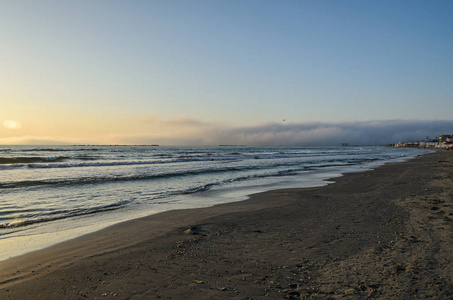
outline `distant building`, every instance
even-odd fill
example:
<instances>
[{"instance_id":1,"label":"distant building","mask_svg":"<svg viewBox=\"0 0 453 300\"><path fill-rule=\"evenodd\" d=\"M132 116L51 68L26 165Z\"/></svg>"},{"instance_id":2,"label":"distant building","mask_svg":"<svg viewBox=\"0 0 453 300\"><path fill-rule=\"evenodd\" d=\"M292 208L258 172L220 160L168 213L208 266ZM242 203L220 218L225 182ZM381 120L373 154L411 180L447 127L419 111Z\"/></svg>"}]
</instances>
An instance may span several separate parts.
<instances>
[{"instance_id":1,"label":"distant building","mask_svg":"<svg viewBox=\"0 0 453 300\"><path fill-rule=\"evenodd\" d=\"M426 137L424 141L414 142L400 142L392 145L395 147L400 147L421 148L438 148L450 150L453 150L453 134L449 134L451 135L441 135L437 137L430 141L429 137Z\"/></svg>"},{"instance_id":2,"label":"distant building","mask_svg":"<svg viewBox=\"0 0 453 300\"><path fill-rule=\"evenodd\" d=\"M446 142L451 142L453 138L453 134L449 135L440 135L439 138L439 142L443 143Z\"/></svg>"}]
</instances>

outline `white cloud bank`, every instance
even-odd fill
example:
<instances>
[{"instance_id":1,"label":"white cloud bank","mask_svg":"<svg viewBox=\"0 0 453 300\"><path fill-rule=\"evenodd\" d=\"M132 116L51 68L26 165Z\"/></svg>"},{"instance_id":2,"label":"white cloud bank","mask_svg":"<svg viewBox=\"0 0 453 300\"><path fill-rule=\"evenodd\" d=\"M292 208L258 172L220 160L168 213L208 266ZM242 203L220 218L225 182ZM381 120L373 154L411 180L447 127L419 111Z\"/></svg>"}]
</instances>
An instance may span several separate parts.
<instances>
[{"instance_id":1,"label":"white cloud bank","mask_svg":"<svg viewBox=\"0 0 453 300\"><path fill-rule=\"evenodd\" d=\"M128 144L192 145L217 145L221 144L236 145L291 145L295 146L322 145L339 145L343 143L354 145L381 145L395 143L402 141L415 141L422 140L427 136L433 138L441 134L453 134L453 121L412 121L390 120L388 121L346 122L331 123L323 122L299 123L274 123L252 126L232 127L209 124L193 121L179 122L181 134L178 134L178 127L176 123L166 122L170 126L172 134L167 136L160 134L143 134L116 136L117 142Z\"/></svg>"},{"instance_id":2,"label":"white cloud bank","mask_svg":"<svg viewBox=\"0 0 453 300\"><path fill-rule=\"evenodd\" d=\"M443 134L453 134L453 121L406 121L398 120L330 123L326 122L295 123L285 122L250 126L234 127L202 122L191 119L176 119L168 121L160 121L155 118L151 120L139 120L133 130L119 133L93 135L88 139L69 137L54 138L50 137L20 137L0 139L0 144L66 144L70 143L79 144L148 144L171 145L218 145L222 144L237 145L286 145L299 146L338 145L345 143L352 145L382 145L406 141L417 141L422 140L427 136L433 138Z\"/></svg>"},{"instance_id":3,"label":"white cloud bank","mask_svg":"<svg viewBox=\"0 0 453 300\"><path fill-rule=\"evenodd\" d=\"M294 123L270 124L258 126L227 129L216 133L215 138L216 142L223 143L239 144L266 145L338 145L344 143L356 145L378 145L389 144L404 141L416 141L421 140L428 136L432 138L441 134L449 134L453 133L453 121L405 121L394 120L388 121L347 122L339 123Z\"/></svg>"}]
</instances>

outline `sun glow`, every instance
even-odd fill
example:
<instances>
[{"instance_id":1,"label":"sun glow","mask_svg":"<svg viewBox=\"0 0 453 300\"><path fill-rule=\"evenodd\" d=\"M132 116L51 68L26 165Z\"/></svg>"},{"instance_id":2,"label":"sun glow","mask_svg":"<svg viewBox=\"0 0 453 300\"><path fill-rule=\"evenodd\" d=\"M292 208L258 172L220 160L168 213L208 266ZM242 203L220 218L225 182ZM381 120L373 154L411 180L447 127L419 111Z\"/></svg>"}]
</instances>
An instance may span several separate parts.
<instances>
[{"instance_id":1,"label":"sun glow","mask_svg":"<svg viewBox=\"0 0 453 300\"><path fill-rule=\"evenodd\" d=\"M17 121L11 120L6 120L3 122L3 126L6 128L11 129L20 129L21 127L21 123Z\"/></svg>"}]
</instances>

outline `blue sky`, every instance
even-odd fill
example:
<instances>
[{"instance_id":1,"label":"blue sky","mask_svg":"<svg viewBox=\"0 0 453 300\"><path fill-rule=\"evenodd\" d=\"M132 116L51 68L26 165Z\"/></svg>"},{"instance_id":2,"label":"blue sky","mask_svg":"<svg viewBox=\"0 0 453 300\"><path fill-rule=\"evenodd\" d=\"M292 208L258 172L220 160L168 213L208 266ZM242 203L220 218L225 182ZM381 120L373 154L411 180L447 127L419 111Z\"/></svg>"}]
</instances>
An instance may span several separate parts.
<instances>
[{"instance_id":1,"label":"blue sky","mask_svg":"<svg viewBox=\"0 0 453 300\"><path fill-rule=\"evenodd\" d=\"M445 126L434 130L453 131L444 121L453 121L453 1L189 1L1 1L0 6L0 121L14 121L21 126L0 126L0 143L56 142L106 143L132 141L136 142L203 143L218 142L204 138L207 130L218 132L289 124L306 128L306 124L377 124L388 124L388 120L427 126L431 121ZM278 143L290 143L289 139L280 139Z\"/></svg>"}]
</instances>

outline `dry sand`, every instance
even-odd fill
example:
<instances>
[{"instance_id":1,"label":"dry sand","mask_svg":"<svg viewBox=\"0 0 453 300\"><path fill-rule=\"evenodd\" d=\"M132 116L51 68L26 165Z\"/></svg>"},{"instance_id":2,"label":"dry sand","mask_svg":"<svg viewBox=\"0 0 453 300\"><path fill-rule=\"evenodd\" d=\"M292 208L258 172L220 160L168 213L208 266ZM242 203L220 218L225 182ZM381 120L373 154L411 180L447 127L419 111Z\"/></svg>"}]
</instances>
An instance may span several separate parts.
<instances>
[{"instance_id":1,"label":"dry sand","mask_svg":"<svg viewBox=\"0 0 453 300\"><path fill-rule=\"evenodd\" d=\"M0 263L0 299L253 299L360 299L364 298L405 299L426 298L453 299L453 152L441 151L402 163L390 164L369 172L349 174L336 180L335 184L320 188L276 190L255 195L246 201L201 209L168 212L128 222L43 250Z\"/></svg>"}]
</instances>

